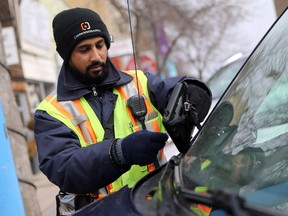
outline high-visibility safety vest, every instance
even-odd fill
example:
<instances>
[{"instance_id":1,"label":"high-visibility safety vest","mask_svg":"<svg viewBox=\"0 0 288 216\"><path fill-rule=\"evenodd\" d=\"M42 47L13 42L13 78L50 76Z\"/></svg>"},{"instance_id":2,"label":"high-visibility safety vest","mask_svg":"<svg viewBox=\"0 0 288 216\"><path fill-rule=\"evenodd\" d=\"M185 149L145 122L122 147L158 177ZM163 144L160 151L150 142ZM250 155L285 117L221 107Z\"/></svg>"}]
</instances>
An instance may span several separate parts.
<instances>
[{"instance_id":1,"label":"high-visibility safety vest","mask_svg":"<svg viewBox=\"0 0 288 216\"><path fill-rule=\"evenodd\" d=\"M57 101L57 95L52 93L45 98L36 109L46 111L50 116L54 117L63 123L73 131L76 133L80 141L81 147L86 147L92 144L96 144L104 139L104 130L98 118L84 97L81 97L72 101ZM162 123L162 116L150 101L147 85L147 79L142 71L125 71L133 77L133 80L128 84L114 88L113 93L118 95L114 111L114 126L115 138L123 138L132 133L133 132L141 130L141 124L134 117L127 105L127 101L132 95L144 95L147 112L145 119L145 125L147 130L158 132L165 132L165 129ZM128 185L128 187L132 187L139 179L155 169L154 165L151 164L147 166L143 166L133 165L128 172L125 173L114 182L106 187L109 193L119 190L123 186ZM162 154L159 154L159 160L160 164L166 161L162 149Z\"/></svg>"}]
</instances>

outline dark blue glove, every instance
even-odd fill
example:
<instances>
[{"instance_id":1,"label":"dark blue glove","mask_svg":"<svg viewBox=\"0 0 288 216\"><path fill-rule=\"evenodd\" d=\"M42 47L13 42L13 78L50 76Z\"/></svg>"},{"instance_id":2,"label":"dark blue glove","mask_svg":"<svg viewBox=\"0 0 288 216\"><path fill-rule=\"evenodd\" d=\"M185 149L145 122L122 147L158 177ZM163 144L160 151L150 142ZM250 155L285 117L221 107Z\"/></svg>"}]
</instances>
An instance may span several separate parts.
<instances>
[{"instance_id":1,"label":"dark blue glove","mask_svg":"<svg viewBox=\"0 0 288 216\"><path fill-rule=\"evenodd\" d=\"M125 138L116 140L111 144L110 155L112 160L118 167L123 168L127 168L134 164L141 165L141 166L146 165L152 163L156 161L158 152L164 147L166 142L168 138L168 134L157 132L152 132L145 130L140 131L132 133Z\"/></svg>"}]
</instances>

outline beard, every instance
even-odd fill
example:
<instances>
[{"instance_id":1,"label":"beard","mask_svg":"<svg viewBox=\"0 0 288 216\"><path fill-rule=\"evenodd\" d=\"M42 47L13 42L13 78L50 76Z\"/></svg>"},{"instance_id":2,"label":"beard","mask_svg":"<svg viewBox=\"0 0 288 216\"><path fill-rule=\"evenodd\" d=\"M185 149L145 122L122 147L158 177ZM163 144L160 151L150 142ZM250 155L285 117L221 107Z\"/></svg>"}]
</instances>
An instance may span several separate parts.
<instances>
[{"instance_id":1,"label":"beard","mask_svg":"<svg viewBox=\"0 0 288 216\"><path fill-rule=\"evenodd\" d=\"M89 85L93 84L97 84L100 83L105 80L108 74L109 69L109 65L107 63L103 62L94 62L87 66L85 73L83 73L79 71L75 68L72 70L77 79L78 79L82 82ZM91 69L98 66L102 66L102 70L97 72L98 73L91 72Z\"/></svg>"}]
</instances>

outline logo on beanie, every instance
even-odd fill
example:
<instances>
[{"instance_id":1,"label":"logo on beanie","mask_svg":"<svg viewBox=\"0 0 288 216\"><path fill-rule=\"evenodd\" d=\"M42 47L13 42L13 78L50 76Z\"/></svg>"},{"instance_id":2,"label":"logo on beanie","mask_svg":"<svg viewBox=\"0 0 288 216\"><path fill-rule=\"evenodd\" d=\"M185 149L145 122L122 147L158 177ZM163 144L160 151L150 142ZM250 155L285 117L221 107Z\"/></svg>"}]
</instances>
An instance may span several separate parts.
<instances>
[{"instance_id":1,"label":"logo on beanie","mask_svg":"<svg viewBox=\"0 0 288 216\"><path fill-rule=\"evenodd\" d=\"M80 25L82 30L85 31L90 29L91 28L89 22L82 22Z\"/></svg>"}]
</instances>

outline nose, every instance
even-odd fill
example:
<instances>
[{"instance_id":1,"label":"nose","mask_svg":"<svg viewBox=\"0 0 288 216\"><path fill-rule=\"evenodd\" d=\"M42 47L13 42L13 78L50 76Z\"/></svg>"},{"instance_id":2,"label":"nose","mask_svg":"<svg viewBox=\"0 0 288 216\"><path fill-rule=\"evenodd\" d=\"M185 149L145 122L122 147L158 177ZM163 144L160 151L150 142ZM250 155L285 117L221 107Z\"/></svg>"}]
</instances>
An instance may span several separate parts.
<instances>
[{"instance_id":1,"label":"nose","mask_svg":"<svg viewBox=\"0 0 288 216\"><path fill-rule=\"evenodd\" d=\"M92 62L97 61L101 61L101 57L100 52L95 46L92 50L91 48L90 61Z\"/></svg>"}]
</instances>

